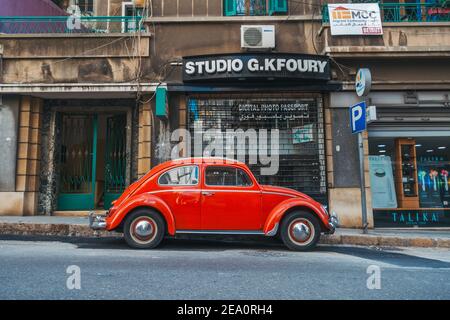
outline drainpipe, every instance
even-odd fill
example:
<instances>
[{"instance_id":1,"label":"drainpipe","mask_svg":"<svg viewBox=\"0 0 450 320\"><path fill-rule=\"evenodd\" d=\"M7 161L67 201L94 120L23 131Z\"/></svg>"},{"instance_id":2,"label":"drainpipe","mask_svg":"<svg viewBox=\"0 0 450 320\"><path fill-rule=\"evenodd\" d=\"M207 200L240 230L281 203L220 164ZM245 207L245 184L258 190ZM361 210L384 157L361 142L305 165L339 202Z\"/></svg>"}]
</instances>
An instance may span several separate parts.
<instances>
[{"instance_id":1,"label":"drainpipe","mask_svg":"<svg viewBox=\"0 0 450 320\"><path fill-rule=\"evenodd\" d=\"M110 0L108 0L107 3L107 16L110 16ZM110 28L110 23L109 18L107 22L107 28L109 34Z\"/></svg>"},{"instance_id":2,"label":"drainpipe","mask_svg":"<svg viewBox=\"0 0 450 320\"><path fill-rule=\"evenodd\" d=\"M0 78L2 83L3 81L3 57L2 59L3 53L3 45L0 44Z\"/></svg>"}]
</instances>

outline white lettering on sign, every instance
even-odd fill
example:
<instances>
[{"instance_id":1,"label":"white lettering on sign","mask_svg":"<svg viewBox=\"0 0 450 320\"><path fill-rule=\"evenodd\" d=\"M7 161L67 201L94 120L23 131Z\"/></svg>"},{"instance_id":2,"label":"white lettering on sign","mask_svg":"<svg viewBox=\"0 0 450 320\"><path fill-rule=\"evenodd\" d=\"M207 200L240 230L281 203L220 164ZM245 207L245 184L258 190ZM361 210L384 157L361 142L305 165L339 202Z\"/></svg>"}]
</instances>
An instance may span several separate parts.
<instances>
[{"instance_id":1,"label":"white lettering on sign","mask_svg":"<svg viewBox=\"0 0 450 320\"><path fill-rule=\"evenodd\" d=\"M328 63L328 61L324 61L313 59L296 59L274 58L265 58L262 63L257 58L252 58L247 61L246 67L248 71L253 73L262 72L299 72L324 73ZM189 75L200 74L198 75L230 72L238 73L244 71L244 63L241 59L238 58L234 59L225 59L196 61L189 61L185 63L185 73Z\"/></svg>"}]
</instances>

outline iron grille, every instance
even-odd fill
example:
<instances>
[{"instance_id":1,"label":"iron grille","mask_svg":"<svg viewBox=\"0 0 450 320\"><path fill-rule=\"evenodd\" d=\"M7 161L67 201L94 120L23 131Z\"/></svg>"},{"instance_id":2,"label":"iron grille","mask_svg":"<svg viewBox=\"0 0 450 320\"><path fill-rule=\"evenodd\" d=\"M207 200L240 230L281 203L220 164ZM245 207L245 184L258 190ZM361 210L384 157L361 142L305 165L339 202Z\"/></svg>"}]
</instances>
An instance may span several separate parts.
<instances>
[{"instance_id":1,"label":"iron grille","mask_svg":"<svg viewBox=\"0 0 450 320\"><path fill-rule=\"evenodd\" d=\"M188 102L188 127L193 138L195 129L204 132L210 129L220 129L225 139L227 129L240 130L254 129L257 133L261 129L279 129L279 172L274 175L261 175L261 168L265 166L259 164L249 164L250 156L257 151L258 146L240 145L234 144L234 156L239 152L238 148L245 148L245 160L260 183L288 187L305 193L325 204L327 200L326 187L326 176L322 103L320 98L275 98L271 97L263 98L229 98L189 97ZM192 148L194 148L194 140L192 140ZM226 157L226 149L223 153ZM203 146L204 150L207 142Z\"/></svg>"}]
</instances>

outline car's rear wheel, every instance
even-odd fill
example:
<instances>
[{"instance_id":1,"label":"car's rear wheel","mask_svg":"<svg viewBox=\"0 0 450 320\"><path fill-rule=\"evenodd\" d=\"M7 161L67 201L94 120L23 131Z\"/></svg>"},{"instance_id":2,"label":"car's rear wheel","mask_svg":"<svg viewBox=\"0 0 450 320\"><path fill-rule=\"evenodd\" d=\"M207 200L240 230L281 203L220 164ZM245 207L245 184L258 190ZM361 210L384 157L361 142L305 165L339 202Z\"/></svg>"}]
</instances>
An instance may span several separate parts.
<instances>
[{"instance_id":1,"label":"car's rear wheel","mask_svg":"<svg viewBox=\"0 0 450 320\"><path fill-rule=\"evenodd\" d=\"M163 218L156 211L149 209L140 209L129 214L126 218L124 226L124 237L126 242L130 247L142 249L148 249L157 247L161 242L165 233L165 224Z\"/></svg>"},{"instance_id":2,"label":"car's rear wheel","mask_svg":"<svg viewBox=\"0 0 450 320\"><path fill-rule=\"evenodd\" d=\"M280 234L281 238L286 246L291 250L302 251L310 250L316 246L320 238L321 229L319 220L315 215L309 212L301 211L295 211L290 213L282 220Z\"/></svg>"}]
</instances>

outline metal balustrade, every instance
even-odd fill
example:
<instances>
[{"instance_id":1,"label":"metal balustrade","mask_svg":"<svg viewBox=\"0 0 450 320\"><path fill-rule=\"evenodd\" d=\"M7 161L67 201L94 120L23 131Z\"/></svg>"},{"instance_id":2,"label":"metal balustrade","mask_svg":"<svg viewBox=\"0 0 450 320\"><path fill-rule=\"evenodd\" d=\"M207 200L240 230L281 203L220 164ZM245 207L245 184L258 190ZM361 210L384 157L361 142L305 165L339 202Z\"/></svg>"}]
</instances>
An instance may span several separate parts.
<instances>
[{"instance_id":1,"label":"metal balustrade","mask_svg":"<svg viewBox=\"0 0 450 320\"><path fill-rule=\"evenodd\" d=\"M0 16L0 34L23 34L56 33L123 33L136 32L139 28L145 32L141 17L133 16Z\"/></svg>"}]
</instances>

